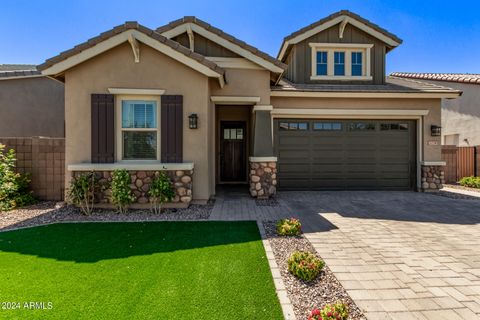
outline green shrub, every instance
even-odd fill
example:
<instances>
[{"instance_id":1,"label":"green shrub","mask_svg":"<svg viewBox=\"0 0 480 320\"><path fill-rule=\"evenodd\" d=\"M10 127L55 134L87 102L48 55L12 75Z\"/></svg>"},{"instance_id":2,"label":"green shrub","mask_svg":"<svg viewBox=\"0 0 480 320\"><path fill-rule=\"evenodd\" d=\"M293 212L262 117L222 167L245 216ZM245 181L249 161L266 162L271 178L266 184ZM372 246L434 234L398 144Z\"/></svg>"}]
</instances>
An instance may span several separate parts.
<instances>
[{"instance_id":1,"label":"green shrub","mask_svg":"<svg viewBox=\"0 0 480 320\"><path fill-rule=\"evenodd\" d=\"M31 204L35 202L35 199L29 189L30 180L28 176L15 172L15 150L9 149L5 154L5 145L0 144L0 211L7 211L19 207Z\"/></svg>"},{"instance_id":2,"label":"green shrub","mask_svg":"<svg viewBox=\"0 0 480 320\"><path fill-rule=\"evenodd\" d=\"M278 222L277 227L277 231L279 235L290 236L296 236L301 234L301 224L299 220L293 217L289 219L282 219Z\"/></svg>"},{"instance_id":3,"label":"green shrub","mask_svg":"<svg viewBox=\"0 0 480 320\"><path fill-rule=\"evenodd\" d=\"M175 194L172 183L169 178L165 172L161 172L157 175L156 175L150 185L148 193L149 198L152 205L152 210L156 213L160 213L162 208L163 204L170 201L174 198Z\"/></svg>"},{"instance_id":4,"label":"green shrub","mask_svg":"<svg viewBox=\"0 0 480 320\"><path fill-rule=\"evenodd\" d=\"M335 304L328 304L321 310L317 309L313 309L309 315L308 320L344 320L348 319L348 311L347 307L344 303L340 302L336 302Z\"/></svg>"},{"instance_id":5,"label":"green shrub","mask_svg":"<svg viewBox=\"0 0 480 320\"><path fill-rule=\"evenodd\" d=\"M134 202L136 199L130 187L131 182L131 178L129 172L124 169L119 169L112 172L111 193L111 200L113 204L118 208L119 213L126 213L128 205Z\"/></svg>"},{"instance_id":6,"label":"green shrub","mask_svg":"<svg viewBox=\"0 0 480 320\"><path fill-rule=\"evenodd\" d=\"M310 281L316 278L324 266L324 262L318 258L313 254L309 252L296 251L289 257L288 262L288 271L297 277L305 281Z\"/></svg>"},{"instance_id":7,"label":"green shrub","mask_svg":"<svg viewBox=\"0 0 480 320\"><path fill-rule=\"evenodd\" d=\"M94 172L90 172L86 173L82 173L71 180L69 188L67 194L68 200L80 208L82 212L86 215L91 214L94 208L95 192L97 192L100 187L98 183L98 180Z\"/></svg>"},{"instance_id":8,"label":"green shrub","mask_svg":"<svg viewBox=\"0 0 480 320\"><path fill-rule=\"evenodd\" d=\"M463 178L459 181L460 185L468 187L476 188L480 188L480 177L477 177L472 176L468 177L465 177Z\"/></svg>"}]
</instances>

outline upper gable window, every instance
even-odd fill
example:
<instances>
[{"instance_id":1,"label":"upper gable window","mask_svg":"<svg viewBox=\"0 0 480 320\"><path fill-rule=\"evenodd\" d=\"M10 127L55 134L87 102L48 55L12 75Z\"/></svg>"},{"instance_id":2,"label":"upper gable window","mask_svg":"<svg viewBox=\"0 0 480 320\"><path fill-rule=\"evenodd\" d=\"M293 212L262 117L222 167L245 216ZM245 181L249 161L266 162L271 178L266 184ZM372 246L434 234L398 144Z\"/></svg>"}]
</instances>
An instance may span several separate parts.
<instances>
[{"instance_id":1,"label":"upper gable window","mask_svg":"<svg viewBox=\"0 0 480 320\"><path fill-rule=\"evenodd\" d=\"M311 80L372 80L370 68L370 51L374 44L355 44L333 43L310 43L312 58Z\"/></svg>"}]
</instances>

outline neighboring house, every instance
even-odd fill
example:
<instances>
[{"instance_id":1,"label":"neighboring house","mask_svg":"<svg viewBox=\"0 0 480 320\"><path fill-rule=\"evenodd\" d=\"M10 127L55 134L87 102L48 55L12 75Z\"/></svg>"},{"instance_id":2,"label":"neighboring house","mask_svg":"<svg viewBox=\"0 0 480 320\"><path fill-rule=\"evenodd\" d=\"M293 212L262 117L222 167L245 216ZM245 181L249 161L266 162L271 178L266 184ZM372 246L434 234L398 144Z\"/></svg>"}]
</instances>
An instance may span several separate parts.
<instances>
[{"instance_id":1,"label":"neighboring house","mask_svg":"<svg viewBox=\"0 0 480 320\"><path fill-rule=\"evenodd\" d=\"M395 72L391 76L413 79L419 79L423 82L439 85L445 85L463 92L462 96L457 99L442 99L442 144L447 145L453 145L463 147L480 145L480 74L452 74L430 73L413 73Z\"/></svg>"},{"instance_id":2,"label":"neighboring house","mask_svg":"<svg viewBox=\"0 0 480 320\"><path fill-rule=\"evenodd\" d=\"M0 138L5 137L31 137L35 136L58 137L64 137L64 87L63 83L49 78L41 74L34 65L22 65L0 64Z\"/></svg>"},{"instance_id":3,"label":"neighboring house","mask_svg":"<svg viewBox=\"0 0 480 320\"><path fill-rule=\"evenodd\" d=\"M403 42L398 37L351 12L340 11L284 38L277 59L194 17L183 17L153 31L135 22L127 22L62 53L37 67L42 73L65 83L65 111L67 184L78 172L94 170L102 173L103 178L108 179L112 170L126 167L132 176L132 187L140 203L147 203L146 191L154 171L165 170L173 177L177 196L174 201L188 204L192 200L205 201L215 194L217 183L248 183L252 196L265 197L274 194L277 189L321 190L332 189L434 190L441 187L442 170L440 137L431 136L431 125L440 125L441 98L456 98L460 91L416 81L385 77L385 55Z\"/></svg>"}]
</instances>

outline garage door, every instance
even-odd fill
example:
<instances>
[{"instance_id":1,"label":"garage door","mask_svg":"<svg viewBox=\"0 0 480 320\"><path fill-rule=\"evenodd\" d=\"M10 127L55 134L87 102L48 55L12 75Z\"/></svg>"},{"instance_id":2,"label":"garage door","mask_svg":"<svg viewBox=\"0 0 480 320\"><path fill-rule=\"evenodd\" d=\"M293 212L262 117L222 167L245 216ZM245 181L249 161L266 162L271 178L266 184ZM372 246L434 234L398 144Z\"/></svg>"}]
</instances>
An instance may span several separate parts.
<instances>
[{"instance_id":1,"label":"garage door","mask_svg":"<svg viewBox=\"0 0 480 320\"><path fill-rule=\"evenodd\" d=\"M366 120L312 120L282 119L275 121L275 149L278 159L278 174L279 188L286 190L405 190L413 189L415 185L416 169L416 121Z\"/></svg>"}]
</instances>

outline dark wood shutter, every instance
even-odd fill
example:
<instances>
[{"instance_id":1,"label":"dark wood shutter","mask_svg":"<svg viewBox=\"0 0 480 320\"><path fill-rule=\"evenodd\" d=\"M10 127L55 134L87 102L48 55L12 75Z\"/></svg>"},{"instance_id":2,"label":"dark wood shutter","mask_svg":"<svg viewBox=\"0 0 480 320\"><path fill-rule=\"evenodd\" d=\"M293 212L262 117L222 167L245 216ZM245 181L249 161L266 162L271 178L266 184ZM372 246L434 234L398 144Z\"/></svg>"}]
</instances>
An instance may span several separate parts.
<instances>
[{"instance_id":1,"label":"dark wood shutter","mask_svg":"<svg viewBox=\"0 0 480 320\"><path fill-rule=\"evenodd\" d=\"M92 163L113 163L114 161L115 140L114 135L114 95L108 94L91 94L91 159Z\"/></svg>"},{"instance_id":2,"label":"dark wood shutter","mask_svg":"<svg viewBox=\"0 0 480 320\"><path fill-rule=\"evenodd\" d=\"M179 163L183 162L183 96L179 95L161 95L161 161L164 163Z\"/></svg>"}]
</instances>

